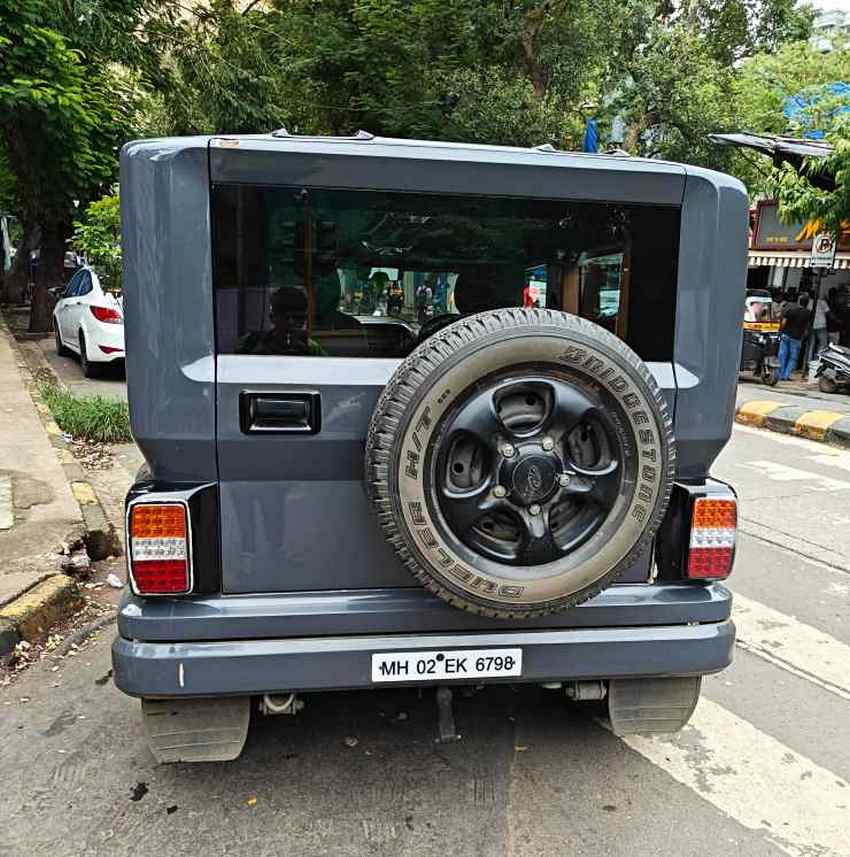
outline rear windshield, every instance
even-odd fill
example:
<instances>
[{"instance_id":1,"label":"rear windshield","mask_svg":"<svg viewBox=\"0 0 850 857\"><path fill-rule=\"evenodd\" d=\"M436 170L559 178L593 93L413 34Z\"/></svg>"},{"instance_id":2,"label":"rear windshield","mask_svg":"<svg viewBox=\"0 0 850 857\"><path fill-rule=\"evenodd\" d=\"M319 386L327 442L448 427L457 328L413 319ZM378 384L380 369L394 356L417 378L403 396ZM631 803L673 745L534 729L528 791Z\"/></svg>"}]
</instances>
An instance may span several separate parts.
<instances>
[{"instance_id":1,"label":"rear windshield","mask_svg":"<svg viewBox=\"0 0 850 857\"><path fill-rule=\"evenodd\" d=\"M217 343L219 353L355 357L401 357L458 316L501 307L545 307L565 310L588 318L627 341L645 361L672 359L679 215L678 209L550 200L217 184L212 190L212 206Z\"/></svg>"}]
</instances>

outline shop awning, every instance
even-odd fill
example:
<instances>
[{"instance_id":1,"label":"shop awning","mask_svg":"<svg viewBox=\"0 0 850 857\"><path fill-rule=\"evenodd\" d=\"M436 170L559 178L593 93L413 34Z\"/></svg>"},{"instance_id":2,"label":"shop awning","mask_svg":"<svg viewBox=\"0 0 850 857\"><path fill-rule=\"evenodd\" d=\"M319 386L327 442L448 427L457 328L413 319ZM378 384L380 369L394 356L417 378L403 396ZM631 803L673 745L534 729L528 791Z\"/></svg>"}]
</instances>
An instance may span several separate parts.
<instances>
[{"instance_id":1,"label":"shop awning","mask_svg":"<svg viewBox=\"0 0 850 857\"><path fill-rule=\"evenodd\" d=\"M750 250L748 260L749 267L770 266L792 268L811 268L811 258L808 252L780 251L766 251ZM831 270L850 270L850 253L837 253Z\"/></svg>"}]
</instances>

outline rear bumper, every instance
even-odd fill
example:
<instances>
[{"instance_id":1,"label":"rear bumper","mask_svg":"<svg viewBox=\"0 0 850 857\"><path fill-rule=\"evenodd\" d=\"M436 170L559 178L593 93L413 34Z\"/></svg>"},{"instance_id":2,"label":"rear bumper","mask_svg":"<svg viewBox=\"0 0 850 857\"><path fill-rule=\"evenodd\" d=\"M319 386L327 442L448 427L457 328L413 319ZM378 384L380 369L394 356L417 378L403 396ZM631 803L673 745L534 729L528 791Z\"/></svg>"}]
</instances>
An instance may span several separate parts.
<instances>
[{"instance_id":1,"label":"rear bumper","mask_svg":"<svg viewBox=\"0 0 850 857\"><path fill-rule=\"evenodd\" d=\"M133 696L164 697L255 694L288 691L336 690L371 687L371 654L381 652L500 647L523 647L523 676L510 682L532 682L568 679L700 675L719 671L731 662L735 630L731 620L706 624L613 628L585 628L442 634L386 635L167 643L144 642L118 637L111 648L116 687Z\"/></svg>"}]
</instances>

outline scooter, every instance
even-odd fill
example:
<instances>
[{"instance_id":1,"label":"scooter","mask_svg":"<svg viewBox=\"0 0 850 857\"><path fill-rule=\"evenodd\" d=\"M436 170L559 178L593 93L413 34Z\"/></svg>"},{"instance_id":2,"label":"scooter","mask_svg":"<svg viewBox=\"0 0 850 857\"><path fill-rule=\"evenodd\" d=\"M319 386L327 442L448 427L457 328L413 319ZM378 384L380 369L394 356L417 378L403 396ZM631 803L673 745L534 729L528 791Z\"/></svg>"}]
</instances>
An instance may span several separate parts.
<instances>
[{"instance_id":1,"label":"scooter","mask_svg":"<svg viewBox=\"0 0 850 857\"><path fill-rule=\"evenodd\" d=\"M819 363L816 374L820 391L827 393L833 393L838 392L840 388L847 388L850 383L850 348L830 343L820 354Z\"/></svg>"}]
</instances>

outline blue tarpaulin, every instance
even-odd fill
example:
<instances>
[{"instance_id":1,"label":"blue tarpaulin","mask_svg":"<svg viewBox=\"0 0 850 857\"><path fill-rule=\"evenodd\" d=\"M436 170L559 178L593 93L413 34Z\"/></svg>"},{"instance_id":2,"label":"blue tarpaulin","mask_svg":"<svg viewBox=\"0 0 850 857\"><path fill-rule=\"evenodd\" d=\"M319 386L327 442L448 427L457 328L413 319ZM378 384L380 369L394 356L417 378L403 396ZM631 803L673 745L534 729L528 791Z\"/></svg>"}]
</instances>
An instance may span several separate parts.
<instances>
[{"instance_id":1,"label":"blue tarpaulin","mask_svg":"<svg viewBox=\"0 0 850 857\"><path fill-rule=\"evenodd\" d=\"M783 111L786 118L804 127L803 136L809 139L823 139L825 135L824 130L810 127L815 119L806 112L816 108L819 101L825 98L837 98L845 102L843 106L838 104L830 111L833 116L841 113L850 112L850 84L843 82L835 82L821 87L820 93L798 94L789 97L785 100Z\"/></svg>"},{"instance_id":2,"label":"blue tarpaulin","mask_svg":"<svg viewBox=\"0 0 850 857\"><path fill-rule=\"evenodd\" d=\"M596 120L590 118L587 122L583 138L582 151L585 152L595 153L598 151L599 139L599 135Z\"/></svg>"}]
</instances>

